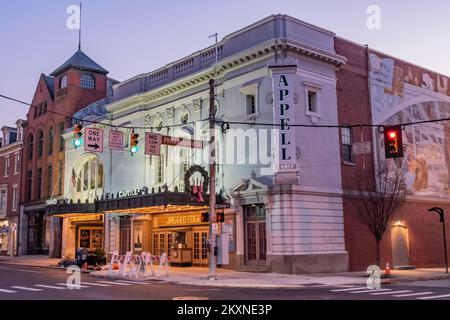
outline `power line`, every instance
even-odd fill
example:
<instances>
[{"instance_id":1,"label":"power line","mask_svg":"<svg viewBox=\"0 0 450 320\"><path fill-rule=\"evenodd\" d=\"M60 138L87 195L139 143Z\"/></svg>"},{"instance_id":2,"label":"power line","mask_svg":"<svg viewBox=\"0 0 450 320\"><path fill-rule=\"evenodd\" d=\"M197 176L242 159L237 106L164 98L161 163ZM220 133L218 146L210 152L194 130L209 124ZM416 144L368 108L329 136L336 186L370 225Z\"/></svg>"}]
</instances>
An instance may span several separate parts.
<instances>
[{"instance_id":1,"label":"power line","mask_svg":"<svg viewBox=\"0 0 450 320\"><path fill-rule=\"evenodd\" d=\"M50 110L46 110L46 112L62 116L69 120L81 123L88 123L102 125L114 128L137 129L150 130L154 130L164 128L172 128L179 127L191 124L193 125L198 122L203 122L209 120L209 118L200 120L177 124L169 125L163 125L162 127L144 126L135 126L115 125L99 121L93 120L89 120L78 118L71 116L55 111ZM7 96L0 94L0 97L9 100L23 104L31 107L37 109L39 107L23 101Z\"/></svg>"}]
</instances>

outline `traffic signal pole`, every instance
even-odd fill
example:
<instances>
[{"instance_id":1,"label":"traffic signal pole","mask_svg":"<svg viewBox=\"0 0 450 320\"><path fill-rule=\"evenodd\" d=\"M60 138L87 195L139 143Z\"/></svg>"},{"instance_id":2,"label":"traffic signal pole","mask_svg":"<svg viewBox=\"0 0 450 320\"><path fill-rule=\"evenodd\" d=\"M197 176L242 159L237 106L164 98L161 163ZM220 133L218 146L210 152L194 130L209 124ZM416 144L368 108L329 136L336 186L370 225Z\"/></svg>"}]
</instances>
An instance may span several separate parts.
<instances>
[{"instance_id":1,"label":"traffic signal pole","mask_svg":"<svg viewBox=\"0 0 450 320\"><path fill-rule=\"evenodd\" d=\"M217 280L216 271L216 258L215 254L216 240L216 236L213 232L213 225L215 222L215 207L216 203L215 182L215 167L216 163L215 158L215 80L210 78L209 85L209 97L210 101L209 112L209 121L210 143L210 153L209 157L210 167L210 185L209 208L209 243L210 247L209 254L209 269L208 280Z\"/></svg>"}]
</instances>

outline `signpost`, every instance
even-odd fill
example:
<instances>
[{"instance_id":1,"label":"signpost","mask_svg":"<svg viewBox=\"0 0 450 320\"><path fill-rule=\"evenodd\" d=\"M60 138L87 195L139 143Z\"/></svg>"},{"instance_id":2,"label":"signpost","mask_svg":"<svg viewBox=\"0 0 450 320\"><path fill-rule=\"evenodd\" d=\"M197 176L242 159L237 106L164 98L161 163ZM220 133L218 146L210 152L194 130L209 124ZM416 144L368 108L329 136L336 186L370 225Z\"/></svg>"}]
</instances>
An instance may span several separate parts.
<instances>
[{"instance_id":1,"label":"signpost","mask_svg":"<svg viewBox=\"0 0 450 320\"><path fill-rule=\"evenodd\" d=\"M123 150L124 142L124 136L123 132L114 130L111 130L109 133L109 149L112 150L117 150L121 151Z\"/></svg>"},{"instance_id":2,"label":"signpost","mask_svg":"<svg viewBox=\"0 0 450 320\"><path fill-rule=\"evenodd\" d=\"M91 128L87 127L85 131L85 141L84 145L85 151L88 151L102 153L103 151L103 130L95 128Z\"/></svg>"},{"instance_id":3,"label":"signpost","mask_svg":"<svg viewBox=\"0 0 450 320\"><path fill-rule=\"evenodd\" d=\"M193 148L202 149L203 147L203 141L199 140L192 139L180 137L175 137L163 135L161 143L167 145L181 147Z\"/></svg>"},{"instance_id":4,"label":"signpost","mask_svg":"<svg viewBox=\"0 0 450 320\"><path fill-rule=\"evenodd\" d=\"M162 139L163 136L160 134L148 132L145 135L145 154L150 155L160 155L160 151L161 147Z\"/></svg>"}]
</instances>

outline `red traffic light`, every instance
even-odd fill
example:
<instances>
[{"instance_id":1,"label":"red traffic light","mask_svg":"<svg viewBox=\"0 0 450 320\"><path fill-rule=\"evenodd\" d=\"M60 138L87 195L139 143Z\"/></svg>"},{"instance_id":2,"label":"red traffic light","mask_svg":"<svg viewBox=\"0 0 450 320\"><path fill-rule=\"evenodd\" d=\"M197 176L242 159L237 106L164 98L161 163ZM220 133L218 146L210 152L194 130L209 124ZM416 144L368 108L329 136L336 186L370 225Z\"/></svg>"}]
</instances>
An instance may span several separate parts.
<instances>
[{"instance_id":1,"label":"red traffic light","mask_svg":"<svg viewBox=\"0 0 450 320\"><path fill-rule=\"evenodd\" d=\"M390 127L384 127L385 154L386 158L396 158L403 157L402 131L401 126L394 126Z\"/></svg>"},{"instance_id":2,"label":"red traffic light","mask_svg":"<svg viewBox=\"0 0 450 320\"><path fill-rule=\"evenodd\" d=\"M216 214L216 222L224 222L225 218L224 220L224 211L218 211Z\"/></svg>"},{"instance_id":3,"label":"red traffic light","mask_svg":"<svg viewBox=\"0 0 450 320\"><path fill-rule=\"evenodd\" d=\"M201 222L209 222L209 213L207 212L202 212L201 215Z\"/></svg>"}]
</instances>

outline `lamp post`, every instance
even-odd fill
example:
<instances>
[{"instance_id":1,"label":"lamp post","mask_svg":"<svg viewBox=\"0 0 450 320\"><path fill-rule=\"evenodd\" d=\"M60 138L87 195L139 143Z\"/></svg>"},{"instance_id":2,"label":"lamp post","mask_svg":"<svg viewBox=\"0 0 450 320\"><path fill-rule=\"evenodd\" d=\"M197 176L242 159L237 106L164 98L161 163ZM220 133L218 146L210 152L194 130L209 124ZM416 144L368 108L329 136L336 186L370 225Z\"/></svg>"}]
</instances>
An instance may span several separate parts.
<instances>
[{"instance_id":1,"label":"lamp post","mask_svg":"<svg viewBox=\"0 0 450 320\"><path fill-rule=\"evenodd\" d=\"M443 228L444 247L445 254L446 272L447 274L448 272L448 261L447 246L446 237L445 222L445 218L444 211L442 208L436 207L434 207L427 210L430 212L434 212L440 215L440 220L441 224L442 222Z\"/></svg>"}]
</instances>

